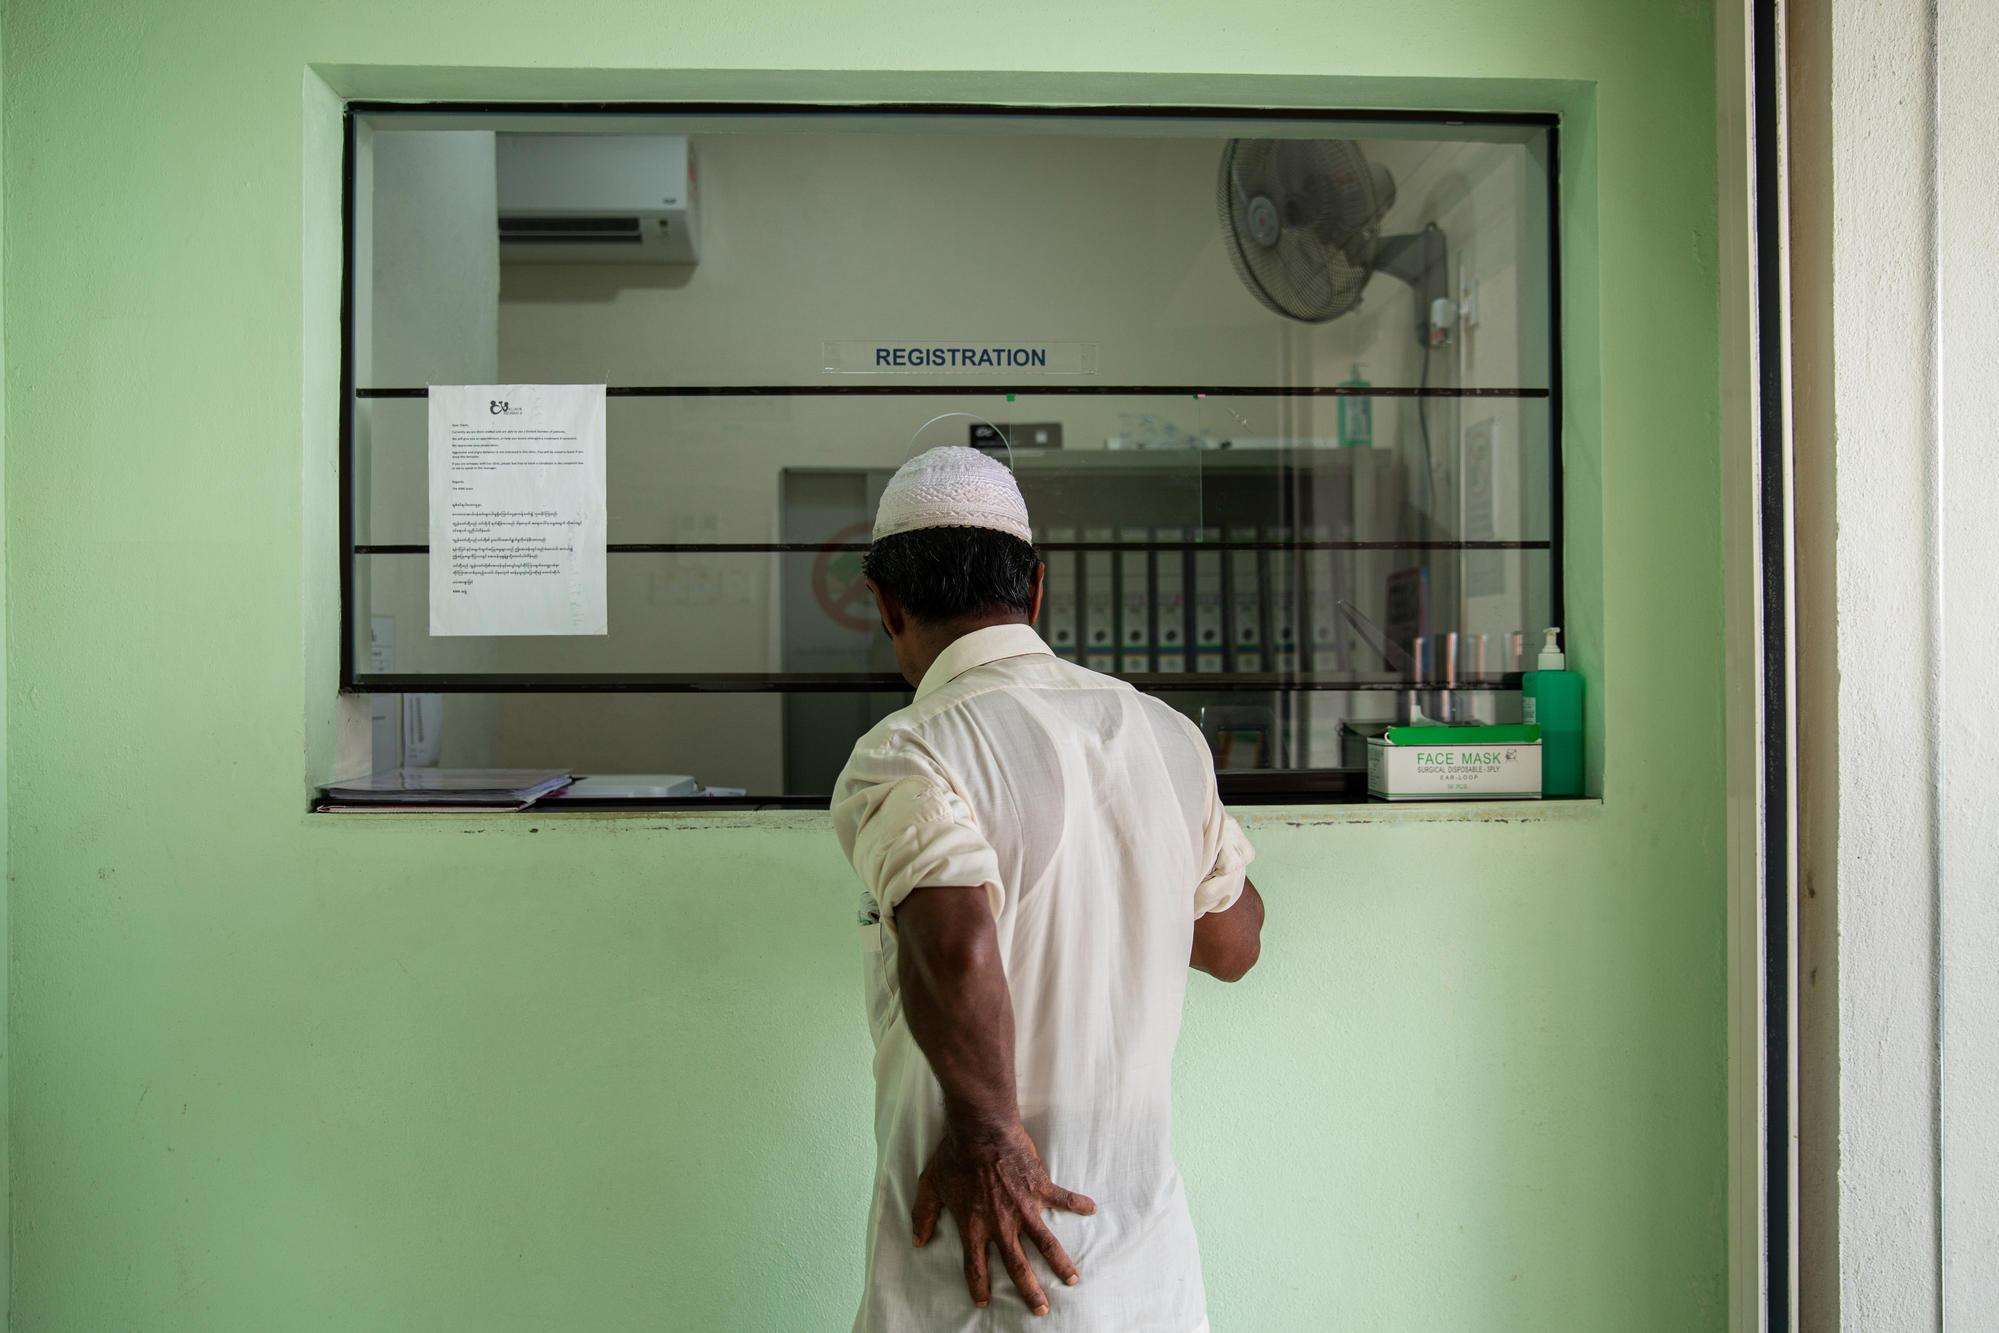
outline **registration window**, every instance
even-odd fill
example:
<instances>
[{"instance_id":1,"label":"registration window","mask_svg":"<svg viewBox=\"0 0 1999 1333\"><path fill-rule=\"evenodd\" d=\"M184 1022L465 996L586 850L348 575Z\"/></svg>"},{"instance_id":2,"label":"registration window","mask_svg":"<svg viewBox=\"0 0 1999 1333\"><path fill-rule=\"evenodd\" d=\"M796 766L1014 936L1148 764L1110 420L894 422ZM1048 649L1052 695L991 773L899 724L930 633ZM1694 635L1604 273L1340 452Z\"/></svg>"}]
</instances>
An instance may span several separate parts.
<instances>
[{"instance_id":1,"label":"registration window","mask_svg":"<svg viewBox=\"0 0 1999 1333\"><path fill-rule=\"evenodd\" d=\"M1411 718L1517 721L1520 673L1563 608L1554 124L1546 117L973 109L944 114L799 108L468 109L356 105L350 109L343 459L342 689L372 697L374 763L655 775L689 799L821 803L855 737L909 698L859 575L875 503L897 465L931 444L972 444L1011 465L1026 497L1049 578L1039 630L1057 653L1152 693L1200 724L1231 799L1357 795L1368 729ZM430 391L454 385L603 385L603 633L431 633Z\"/></svg>"}]
</instances>

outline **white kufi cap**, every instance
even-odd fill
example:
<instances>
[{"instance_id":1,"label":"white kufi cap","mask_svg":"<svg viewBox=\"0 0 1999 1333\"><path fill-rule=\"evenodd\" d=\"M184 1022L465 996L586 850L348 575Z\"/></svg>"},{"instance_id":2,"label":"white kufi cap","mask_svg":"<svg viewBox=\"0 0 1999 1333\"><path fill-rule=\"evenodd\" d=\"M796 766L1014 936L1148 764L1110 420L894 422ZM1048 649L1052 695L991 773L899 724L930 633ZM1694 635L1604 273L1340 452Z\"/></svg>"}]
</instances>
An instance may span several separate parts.
<instances>
[{"instance_id":1,"label":"white kufi cap","mask_svg":"<svg viewBox=\"0 0 1999 1333\"><path fill-rule=\"evenodd\" d=\"M1010 470L998 461L977 449L963 446L936 446L908 460L894 473L881 498L872 532L875 539L924 528L967 527L997 530L1029 543L1033 542L1026 504Z\"/></svg>"}]
</instances>

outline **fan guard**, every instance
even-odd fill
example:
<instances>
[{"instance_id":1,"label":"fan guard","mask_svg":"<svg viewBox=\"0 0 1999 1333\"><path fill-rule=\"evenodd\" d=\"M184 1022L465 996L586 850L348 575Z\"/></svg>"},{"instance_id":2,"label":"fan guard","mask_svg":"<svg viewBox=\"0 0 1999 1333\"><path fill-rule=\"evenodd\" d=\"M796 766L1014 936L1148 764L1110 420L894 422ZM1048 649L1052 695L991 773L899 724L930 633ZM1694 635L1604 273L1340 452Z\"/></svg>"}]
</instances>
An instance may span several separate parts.
<instances>
[{"instance_id":1,"label":"fan guard","mask_svg":"<svg viewBox=\"0 0 1999 1333\"><path fill-rule=\"evenodd\" d=\"M1354 310L1377 261L1380 221L1395 200L1394 182L1386 169L1369 163L1358 143L1350 140L1235 139L1227 144L1220 163L1217 204L1232 263L1245 286L1271 311L1302 322L1323 323Z\"/></svg>"}]
</instances>

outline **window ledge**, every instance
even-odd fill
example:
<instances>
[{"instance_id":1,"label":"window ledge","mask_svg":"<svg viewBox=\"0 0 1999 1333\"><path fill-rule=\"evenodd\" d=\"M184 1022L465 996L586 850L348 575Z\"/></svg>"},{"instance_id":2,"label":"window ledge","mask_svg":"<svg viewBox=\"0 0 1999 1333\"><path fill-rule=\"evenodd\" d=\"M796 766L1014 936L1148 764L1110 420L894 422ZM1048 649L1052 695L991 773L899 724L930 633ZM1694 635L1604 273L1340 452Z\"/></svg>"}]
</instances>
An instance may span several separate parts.
<instances>
[{"instance_id":1,"label":"window ledge","mask_svg":"<svg viewBox=\"0 0 1999 1333\"><path fill-rule=\"evenodd\" d=\"M776 830L827 830L831 824L826 809L650 809L623 807L592 810L469 810L462 812L343 811L307 813L308 826L347 825L358 827L402 826L482 832L501 830L533 833L592 825L643 826L668 831L725 829ZM1282 804L1231 804L1231 808L1247 829L1333 825L1390 825L1454 823L1495 824L1539 823L1600 817L1605 804L1601 798L1566 798L1547 800L1395 802L1377 801Z\"/></svg>"},{"instance_id":2,"label":"window ledge","mask_svg":"<svg viewBox=\"0 0 1999 1333\"><path fill-rule=\"evenodd\" d=\"M1231 809L1248 830L1281 826L1303 827L1316 825L1474 823L1484 824L1539 823L1600 817L1605 805L1601 797L1530 800L1461 801L1366 801L1341 803L1270 805L1231 805Z\"/></svg>"}]
</instances>

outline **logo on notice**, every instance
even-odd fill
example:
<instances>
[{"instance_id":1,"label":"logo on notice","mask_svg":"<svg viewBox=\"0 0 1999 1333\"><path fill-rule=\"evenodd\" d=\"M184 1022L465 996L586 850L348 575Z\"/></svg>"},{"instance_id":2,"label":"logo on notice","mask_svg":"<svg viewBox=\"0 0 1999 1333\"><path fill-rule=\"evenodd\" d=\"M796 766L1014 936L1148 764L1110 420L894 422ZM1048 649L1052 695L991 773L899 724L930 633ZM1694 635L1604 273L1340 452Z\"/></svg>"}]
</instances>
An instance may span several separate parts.
<instances>
[{"instance_id":1,"label":"logo on notice","mask_svg":"<svg viewBox=\"0 0 1999 1333\"><path fill-rule=\"evenodd\" d=\"M489 400L489 413L493 415L516 415L523 414L524 409L512 405L504 400Z\"/></svg>"}]
</instances>

